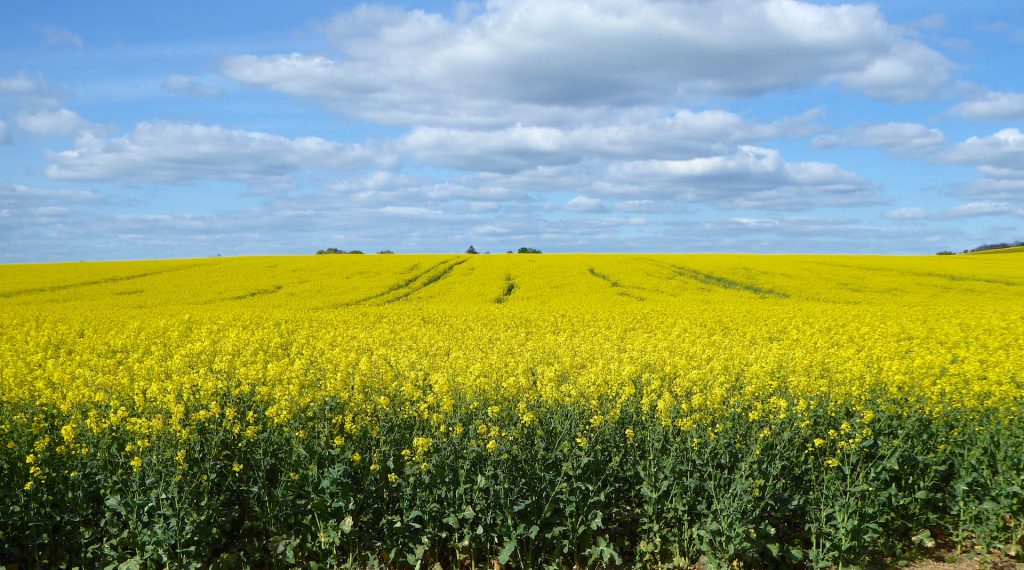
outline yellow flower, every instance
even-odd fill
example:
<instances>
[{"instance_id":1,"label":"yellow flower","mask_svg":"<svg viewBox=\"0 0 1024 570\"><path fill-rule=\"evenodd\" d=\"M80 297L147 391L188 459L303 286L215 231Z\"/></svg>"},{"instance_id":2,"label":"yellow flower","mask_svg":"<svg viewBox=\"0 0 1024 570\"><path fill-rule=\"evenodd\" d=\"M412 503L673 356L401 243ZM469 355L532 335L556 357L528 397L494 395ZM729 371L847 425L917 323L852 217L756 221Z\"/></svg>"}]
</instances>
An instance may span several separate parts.
<instances>
[{"instance_id":1,"label":"yellow flower","mask_svg":"<svg viewBox=\"0 0 1024 570\"><path fill-rule=\"evenodd\" d=\"M498 448L498 444L495 440L491 439L486 445L486 450L491 453L494 453Z\"/></svg>"},{"instance_id":2,"label":"yellow flower","mask_svg":"<svg viewBox=\"0 0 1024 570\"><path fill-rule=\"evenodd\" d=\"M423 437L416 437L413 441L413 448L415 451L417 456L421 456L426 454L429 450L433 443L432 439Z\"/></svg>"},{"instance_id":3,"label":"yellow flower","mask_svg":"<svg viewBox=\"0 0 1024 570\"><path fill-rule=\"evenodd\" d=\"M351 461L353 464L357 464L361 462L362 458L362 457L358 452L354 452L351 456Z\"/></svg>"},{"instance_id":4,"label":"yellow flower","mask_svg":"<svg viewBox=\"0 0 1024 570\"><path fill-rule=\"evenodd\" d=\"M241 463L234 462L232 466L232 470L235 474L239 474L243 469L244 467Z\"/></svg>"},{"instance_id":5,"label":"yellow flower","mask_svg":"<svg viewBox=\"0 0 1024 570\"><path fill-rule=\"evenodd\" d=\"M399 481L399 477L395 472L394 474L393 472L388 474L388 478L389 482L393 484L398 482Z\"/></svg>"},{"instance_id":6,"label":"yellow flower","mask_svg":"<svg viewBox=\"0 0 1024 570\"><path fill-rule=\"evenodd\" d=\"M140 471L143 465L143 460L139 456L135 456L130 462L131 467L137 472Z\"/></svg>"}]
</instances>

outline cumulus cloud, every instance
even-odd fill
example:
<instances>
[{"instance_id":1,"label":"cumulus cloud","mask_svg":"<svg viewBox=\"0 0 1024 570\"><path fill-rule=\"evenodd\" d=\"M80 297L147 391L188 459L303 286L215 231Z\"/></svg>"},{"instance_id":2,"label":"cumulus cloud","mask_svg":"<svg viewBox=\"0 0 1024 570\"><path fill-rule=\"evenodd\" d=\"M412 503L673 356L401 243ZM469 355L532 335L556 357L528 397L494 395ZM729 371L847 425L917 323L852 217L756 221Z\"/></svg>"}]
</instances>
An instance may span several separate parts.
<instances>
[{"instance_id":1,"label":"cumulus cloud","mask_svg":"<svg viewBox=\"0 0 1024 570\"><path fill-rule=\"evenodd\" d=\"M945 145L946 139L942 132L937 129L914 123L903 123L891 122L889 123L856 127L842 130L836 133L820 135L813 139L812 144L815 148L848 147L874 147L898 157L921 157L934 153Z\"/></svg>"},{"instance_id":2,"label":"cumulus cloud","mask_svg":"<svg viewBox=\"0 0 1024 570\"><path fill-rule=\"evenodd\" d=\"M586 196L576 196L567 202L564 207L567 211L578 213L598 213L607 211L604 205L599 199Z\"/></svg>"},{"instance_id":3,"label":"cumulus cloud","mask_svg":"<svg viewBox=\"0 0 1024 570\"><path fill-rule=\"evenodd\" d=\"M1024 133L1015 128L1007 128L988 136L974 136L954 146L942 155L943 160L950 163L972 165L977 166L981 172L989 178L998 179L1024 180Z\"/></svg>"},{"instance_id":4,"label":"cumulus cloud","mask_svg":"<svg viewBox=\"0 0 1024 570\"><path fill-rule=\"evenodd\" d=\"M80 132L90 129L92 125L73 111L63 108L51 111L22 112L15 119L19 127L37 136L54 137L72 136Z\"/></svg>"},{"instance_id":5,"label":"cumulus cloud","mask_svg":"<svg viewBox=\"0 0 1024 570\"><path fill-rule=\"evenodd\" d=\"M219 95L221 91L220 89L208 86L201 83L196 80L183 75L174 74L166 77L161 86L163 91L199 97L211 97Z\"/></svg>"},{"instance_id":6,"label":"cumulus cloud","mask_svg":"<svg viewBox=\"0 0 1024 570\"><path fill-rule=\"evenodd\" d=\"M766 124L751 122L733 113L717 110L696 112L682 110L668 116L655 110L642 109L620 114L617 121L572 127L526 126L521 124L498 130L473 130L433 127L416 127L401 143L402 150L423 161L461 170L500 172L511 172L543 166L567 165L593 159L656 158L685 158L727 152L738 143L792 136L802 136L816 130L811 122L817 115L816 111Z\"/></svg>"},{"instance_id":7,"label":"cumulus cloud","mask_svg":"<svg viewBox=\"0 0 1024 570\"><path fill-rule=\"evenodd\" d=\"M947 83L950 62L900 29L889 24L874 5L825 6L793 0L693 0L677 2L646 1L623 3L604 0L535 2L507 0L489 2L482 11L453 21L432 12L363 6L340 15L322 27L337 56L294 53L264 56L242 55L225 58L219 67L224 74L239 81L322 102L341 112L381 122L413 124L471 124L484 118L509 122L544 116L544 109L613 108L713 95L754 96L770 91L833 82L883 99L908 100L929 97Z\"/></svg>"},{"instance_id":8,"label":"cumulus cloud","mask_svg":"<svg viewBox=\"0 0 1024 570\"><path fill-rule=\"evenodd\" d=\"M616 162L608 167L608 182L595 185L597 189L609 195L630 198L676 198L692 202L709 202L725 208L749 208L779 210L798 210L818 207L843 206L876 203L880 200L875 186L857 175L832 164L816 162L786 162L776 150L742 144L734 154L682 160L644 160Z\"/></svg>"},{"instance_id":9,"label":"cumulus cloud","mask_svg":"<svg viewBox=\"0 0 1024 570\"><path fill-rule=\"evenodd\" d=\"M354 169L390 163L390 155L365 145L336 143L315 137L288 138L271 134L195 124L160 122L141 122L129 134L115 138L104 138L90 133L76 138L74 149L48 154L49 164L44 171L47 176L56 179L88 181L108 181L125 184L149 182L168 184L182 184L202 180L229 180L246 182L282 184L290 182L290 175L302 169Z\"/></svg>"},{"instance_id":10,"label":"cumulus cloud","mask_svg":"<svg viewBox=\"0 0 1024 570\"><path fill-rule=\"evenodd\" d=\"M956 186L953 194L973 200L970 204L965 204L962 211L957 211L962 215L988 215L997 211L1006 203L1012 211L1019 212L1024 203L1024 133L1010 127L987 136L975 136L955 145L939 157L946 163L974 166L981 175L978 179Z\"/></svg>"},{"instance_id":11,"label":"cumulus cloud","mask_svg":"<svg viewBox=\"0 0 1024 570\"><path fill-rule=\"evenodd\" d=\"M957 104L951 108L950 112L956 115L972 119L1000 121L1007 120L1019 120L1024 118L1024 94L1013 92L989 91Z\"/></svg>"}]
</instances>

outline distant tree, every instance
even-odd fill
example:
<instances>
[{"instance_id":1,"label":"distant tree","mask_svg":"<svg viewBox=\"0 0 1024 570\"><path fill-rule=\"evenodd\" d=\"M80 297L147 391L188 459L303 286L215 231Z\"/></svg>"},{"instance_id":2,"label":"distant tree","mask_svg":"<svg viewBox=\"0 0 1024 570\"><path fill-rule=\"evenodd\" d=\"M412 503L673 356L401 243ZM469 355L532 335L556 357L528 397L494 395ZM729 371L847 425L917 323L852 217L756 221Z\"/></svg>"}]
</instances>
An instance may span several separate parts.
<instances>
[{"instance_id":1,"label":"distant tree","mask_svg":"<svg viewBox=\"0 0 1024 570\"><path fill-rule=\"evenodd\" d=\"M1016 247L1024 245L1024 242L1020 241L1013 241L1015 242L1004 243L986 244L973 248L968 251L972 252L976 252L992 250L997 249L1003 249L1012 247Z\"/></svg>"},{"instance_id":2,"label":"distant tree","mask_svg":"<svg viewBox=\"0 0 1024 570\"><path fill-rule=\"evenodd\" d=\"M468 254L477 254L479 253L475 248L473 245L470 245L466 251L465 253Z\"/></svg>"},{"instance_id":3,"label":"distant tree","mask_svg":"<svg viewBox=\"0 0 1024 570\"><path fill-rule=\"evenodd\" d=\"M339 249L334 247L323 249L316 251L317 255L330 254L363 254L363 252L359 250L354 250L348 251Z\"/></svg>"},{"instance_id":4,"label":"distant tree","mask_svg":"<svg viewBox=\"0 0 1024 570\"><path fill-rule=\"evenodd\" d=\"M511 250L506 251L507 254L510 254L515 253Z\"/></svg>"},{"instance_id":5,"label":"distant tree","mask_svg":"<svg viewBox=\"0 0 1024 570\"><path fill-rule=\"evenodd\" d=\"M382 250L377 252L379 254L394 254L394 251L390 250Z\"/></svg>"},{"instance_id":6,"label":"distant tree","mask_svg":"<svg viewBox=\"0 0 1024 570\"><path fill-rule=\"evenodd\" d=\"M543 253L539 249L527 247L520 247L517 253L524 254L538 254Z\"/></svg>"},{"instance_id":7,"label":"distant tree","mask_svg":"<svg viewBox=\"0 0 1024 570\"><path fill-rule=\"evenodd\" d=\"M955 253L951 251L945 250L942 251L938 252L937 251L936 255L955 255Z\"/></svg>"}]
</instances>

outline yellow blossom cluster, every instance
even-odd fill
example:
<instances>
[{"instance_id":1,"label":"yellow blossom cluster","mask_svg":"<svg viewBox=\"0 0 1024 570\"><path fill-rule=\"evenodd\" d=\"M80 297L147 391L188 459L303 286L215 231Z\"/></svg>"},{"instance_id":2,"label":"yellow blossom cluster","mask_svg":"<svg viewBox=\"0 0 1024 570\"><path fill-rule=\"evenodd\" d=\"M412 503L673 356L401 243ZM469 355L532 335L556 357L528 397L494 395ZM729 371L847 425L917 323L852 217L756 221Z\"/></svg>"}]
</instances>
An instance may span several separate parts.
<instances>
[{"instance_id":1,"label":"yellow blossom cluster","mask_svg":"<svg viewBox=\"0 0 1024 570\"><path fill-rule=\"evenodd\" d=\"M896 257L669 255L399 255L242 258L0 267L0 434L5 452L25 456L25 490L47 480L37 457L88 456L108 433L123 442L115 457L134 472L145 471L150 456L166 451L179 470L188 469L190 442L213 429L229 434L243 447L269 430L286 430L298 439L319 438L345 450L351 464L366 463L395 482L375 449L358 449L360 434L377 434L382 418L406 418L422 427L408 438L403 458L426 468L439 441L460 441L493 454L512 451L524 434L543 429L544 411L556 406L578 408L581 420L572 440L585 450L602 430L614 429L632 443L639 427L622 423L626 410L675 430L705 429L703 438L716 439L721 413L741 410L763 440L773 438L772 423L827 406L845 406L857 412L827 433L806 433L807 448L839 455L871 438L876 413L997 413L1006 422L1018 421L1024 394L1024 265L1016 256ZM328 419L329 430L312 427L331 402L343 402L344 411ZM233 458L228 464L236 475L248 471L248 462Z\"/></svg>"}]
</instances>

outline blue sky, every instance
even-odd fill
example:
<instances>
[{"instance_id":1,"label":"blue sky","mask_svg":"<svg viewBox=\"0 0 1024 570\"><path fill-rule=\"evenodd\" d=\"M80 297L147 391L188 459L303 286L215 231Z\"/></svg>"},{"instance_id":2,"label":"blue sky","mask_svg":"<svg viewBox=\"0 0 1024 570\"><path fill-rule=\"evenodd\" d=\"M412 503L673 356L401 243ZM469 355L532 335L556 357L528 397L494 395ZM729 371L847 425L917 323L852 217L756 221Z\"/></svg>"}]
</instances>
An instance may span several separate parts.
<instances>
[{"instance_id":1,"label":"blue sky","mask_svg":"<svg viewBox=\"0 0 1024 570\"><path fill-rule=\"evenodd\" d=\"M548 251L628 251L904 254L966 249L983 243L1023 239L1024 199L1024 6L1011 0L945 5L916 0L898 0L877 4L775 0L532 2L506 1L381 4L245 2L144 4L121 2L17 3L5 8L0 37L0 263L306 253L325 247L406 252L503 251L529 245Z\"/></svg>"}]
</instances>

